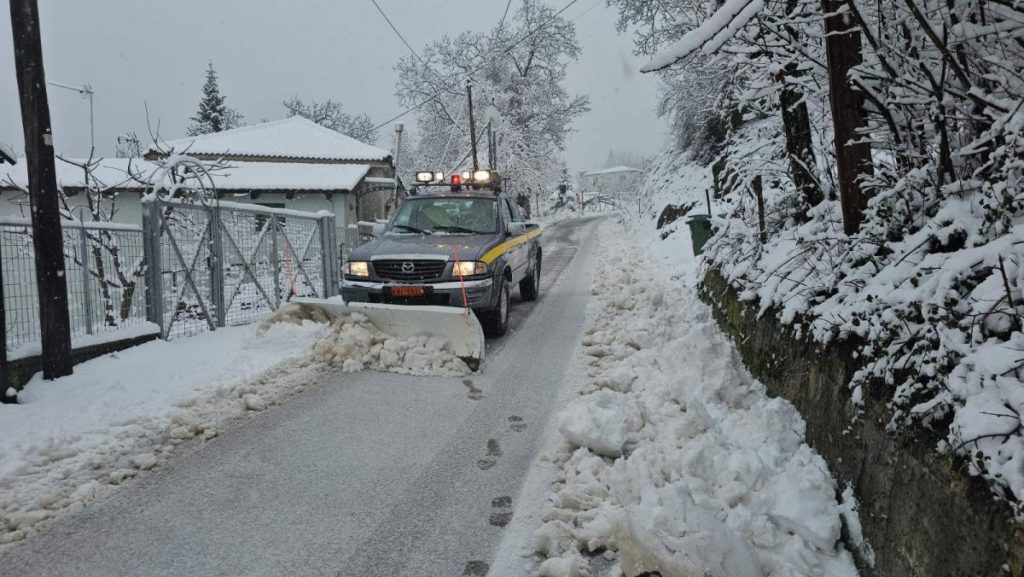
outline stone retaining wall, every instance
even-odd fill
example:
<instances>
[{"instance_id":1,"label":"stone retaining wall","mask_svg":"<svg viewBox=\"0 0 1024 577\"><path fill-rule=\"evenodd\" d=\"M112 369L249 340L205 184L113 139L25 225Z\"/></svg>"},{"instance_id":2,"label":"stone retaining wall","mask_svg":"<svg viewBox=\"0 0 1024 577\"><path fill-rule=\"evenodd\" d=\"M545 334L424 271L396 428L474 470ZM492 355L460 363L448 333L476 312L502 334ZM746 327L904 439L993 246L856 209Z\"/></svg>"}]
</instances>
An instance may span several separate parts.
<instances>
[{"instance_id":1,"label":"stone retaining wall","mask_svg":"<svg viewBox=\"0 0 1024 577\"><path fill-rule=\"evenodd\" d=\"M807 423L807 442L827 460L833 474L841 484L852 484L858 501L864 533L875 553L875 566L870 568L862 557L857 560L862 575L884 577L985 577L1005 575L1024 576L1024 534L1004 503L995 502L983 481L968 475L961 460L943 456L934 450L938 437L889 434L884 428L891 415L886 405L888 391L867 392L863 414L856 420L847 385L858 366L849 343L824 347L793 337L791 331L769 312L757 319L756 308L739 301L736 293L718 273L710 271L702 283L701 298L711 305L717 323L734 341L751 373L765 384L770 394L788 399L799 409Z\"/></svg>"}]
</instances>

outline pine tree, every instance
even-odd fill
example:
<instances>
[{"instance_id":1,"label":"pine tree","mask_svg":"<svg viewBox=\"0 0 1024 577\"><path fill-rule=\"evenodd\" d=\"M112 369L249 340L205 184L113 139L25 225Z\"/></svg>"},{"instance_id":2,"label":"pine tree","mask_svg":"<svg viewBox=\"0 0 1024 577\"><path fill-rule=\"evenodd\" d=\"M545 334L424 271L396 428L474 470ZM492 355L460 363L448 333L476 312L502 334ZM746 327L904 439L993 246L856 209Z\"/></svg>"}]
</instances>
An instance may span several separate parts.
<instances>
[{"instance_id":1,"label":"pine tree","mask_svg":"<svg viewBox=\"0 0 1024 577\"><path fill-rule=\"evenodd\" d=\"M243 116L234 109L226 105L225 98L220 92L216 73L213 66L212 61L209 61L206 75L206 81L203 87L203 96L200 102L196 115L191 117L192 123L187 130L188 136L194 136L228 130L242 125Z\"/></svg>"}]
</instances>

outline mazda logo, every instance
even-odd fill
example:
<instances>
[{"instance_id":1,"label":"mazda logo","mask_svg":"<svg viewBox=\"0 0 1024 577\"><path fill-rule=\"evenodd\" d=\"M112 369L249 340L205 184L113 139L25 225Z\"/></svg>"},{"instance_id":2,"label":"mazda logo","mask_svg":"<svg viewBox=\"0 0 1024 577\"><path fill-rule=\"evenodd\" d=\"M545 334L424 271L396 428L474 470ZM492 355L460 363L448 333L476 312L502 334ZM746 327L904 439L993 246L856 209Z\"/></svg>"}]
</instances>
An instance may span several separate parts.
<instances>
[{"instance_id":1,"label":"mazda logo","mask_svg":"<svg viewBox=\"0 0 1024 577\"><path fill-rule=\"evenodd\" d=\"M415 267L414 263L409 261L404 261L401 266L401 271L404 273L411 273L415 271Z\"/></svg>"}]
</instances>

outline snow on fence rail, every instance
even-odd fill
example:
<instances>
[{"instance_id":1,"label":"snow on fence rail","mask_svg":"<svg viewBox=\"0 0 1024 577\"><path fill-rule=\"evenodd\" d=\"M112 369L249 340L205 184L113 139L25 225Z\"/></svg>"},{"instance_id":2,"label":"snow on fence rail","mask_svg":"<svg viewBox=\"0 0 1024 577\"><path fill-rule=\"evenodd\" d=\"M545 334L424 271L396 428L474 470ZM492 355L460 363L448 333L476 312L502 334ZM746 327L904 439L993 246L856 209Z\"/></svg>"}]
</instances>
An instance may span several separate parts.
<instances>
[{"instance_id":1,"label":"snow on fence rail","mask_svg":"<svg viewBox=\"0 0 1024 577\"><path fill-rule=\"evenodd\" d=\"M63 240L72 337L75 342L106 340L103 336L126 331L137 335L146 324L144 294L144 235L141 227L133 225L97 222L62 221ZM39 333L39 309L31 219L0 217L0 265L3 269L4 319L6 327L6 345L11 359L29 356L38 351Z\"/></svg>"},{"instance_id":2,"label":"snow on fence rail","mask_svg":"<svg viewBox=\"0 0 1024 577\"><path fill-rule=\"evenodd\" d=\"M332 296L338 293L339 261L334 216L328 212L312 213L225 202L199 203L150 199L144 202L144 226L101 222L62 221L72 339L74 346L159 332L162 338L168 339L257 321L294 296ZM4 317L8 358L15 359L39 353L39 307L30 219L0 217L0 265L3 271Z\"/></svg>"}]
</instances>

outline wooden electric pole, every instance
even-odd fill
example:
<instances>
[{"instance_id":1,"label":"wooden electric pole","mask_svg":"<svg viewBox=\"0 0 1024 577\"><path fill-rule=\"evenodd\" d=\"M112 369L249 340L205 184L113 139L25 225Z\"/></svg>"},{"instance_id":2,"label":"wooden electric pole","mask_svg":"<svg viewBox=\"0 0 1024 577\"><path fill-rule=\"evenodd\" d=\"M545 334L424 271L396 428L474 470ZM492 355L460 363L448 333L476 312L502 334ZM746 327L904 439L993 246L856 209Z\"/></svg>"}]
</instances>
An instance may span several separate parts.
<instances>
[{"instance_id":1,"label":"wooden electric pole","mask_svg":"<svg viewBox=\"0 0 1024 577\"><path fill-rule=\"evenodd\" d=\"M35 258L41 340L43 379L51 379L72 374L69 310L52 136L42 54L38 5L36 0L10 0L10 8L16 69L23 123Z\"/></svg>"},{"instance_id":2,"label":"wooden electric pole","mask_svg":"<svg viewBox=\"0 0 1024 577\"><path fill-rule=\"evenodd\" d=\"M467 80L466 86L467 88L468 108L470 131L473 171L479 170L476 139L475 120L473 113L472 86L471 81Z\"/></svg>"}]
</instances>

